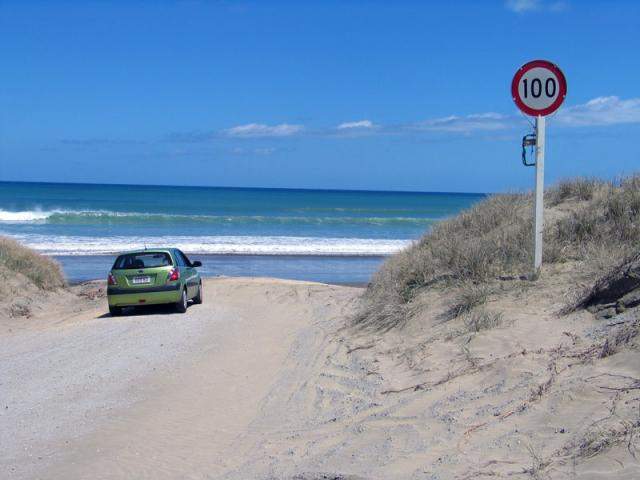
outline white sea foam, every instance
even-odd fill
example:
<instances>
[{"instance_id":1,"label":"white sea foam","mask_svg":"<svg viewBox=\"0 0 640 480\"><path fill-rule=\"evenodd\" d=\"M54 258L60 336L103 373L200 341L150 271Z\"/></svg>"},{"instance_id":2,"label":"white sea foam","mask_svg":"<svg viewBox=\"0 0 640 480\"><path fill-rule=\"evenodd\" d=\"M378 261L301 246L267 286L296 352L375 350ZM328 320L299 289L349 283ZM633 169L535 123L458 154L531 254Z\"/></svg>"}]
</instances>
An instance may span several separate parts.
<instances>
[{"instance_id":1,"label":"white sea foam","mask_svg":"<svg viewBox=\"0 0 640 480\"><path fill-rule=\"evenodd\" d=\"M86 255L113 254L123 251L146 247L174 246L188 253L201 254L270 255L355 255L359 256L372 255L387 255L392 254L411 244L410 240L385 239L300 237L278 236L204 236L130 237L119 236L111 237L51 236L32 234L13 235L17 240L38 251L52 255Z\"/></svg>"},{"instance_id":2,"label":"white sea foam","mask_svg":"<svg viewBox=\"0 0 640 480\"><path fill-rule=\"evenodd\" d=\"M0 222L9 223L19 223L36 222L45 220L55 213L50 211L49 212L35 211L22 211L14 212L10 211L0 210Z\"/></svg>"},{"instance_id":3,"label":"white sea foam","mask_svg":"<svg viewBox=\"0 0 640 480\"><path fill-rule=\"evenodd\" d=\"M113 217L144 216L150 216L153 214L139 213L117 212L102 210L64 210L60 209L43 211L44 210L9 211L0 209L0 223L41 223L53 217L67 217L71 218L78 217L85 217L89 218L96 217Z\"/></svg>"}]
</instances>

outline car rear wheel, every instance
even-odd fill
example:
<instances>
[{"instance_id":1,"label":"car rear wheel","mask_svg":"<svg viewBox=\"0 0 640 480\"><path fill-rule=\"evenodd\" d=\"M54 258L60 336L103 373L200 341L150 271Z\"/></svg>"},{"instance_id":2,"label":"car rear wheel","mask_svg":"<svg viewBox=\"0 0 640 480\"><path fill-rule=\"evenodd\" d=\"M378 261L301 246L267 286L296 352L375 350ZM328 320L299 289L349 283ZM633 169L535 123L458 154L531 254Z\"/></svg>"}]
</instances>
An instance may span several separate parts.
<instances>
[{"instance_id":1,"label":"car rear wheel","mask_svg":"<svg viewBox=\"0 0 640 480\"><path fill-rule=\"evenodd\" d=\"M122 315L122 307L112 306L110 304L109 309L110 315L116 317L114 316L118 316Z\"/></svg>"},{"instance_id":2,"label":"car rear wheel","mask_svg":"<svg viewBox=\"0 0 640 480\"><path fill-rule=\"evenodd\" d=\"M194 304L202 304L203 302L203 293L202 284L200 281L200 285L199 283L197 294L193 299Z\"/></svg>"},{"instance_id":3,"label":"car rear wheel","mask_svg":"<svg viewBox=\"0 0 640 480\"><path fill-rule=\"evenodd\" d=\"M182 292L180 299L177 303L176 306L176 311L180 313L185 313L187 310L187 302L188 304L186 289L183 289Z\"/></svg>"}]
</instances>

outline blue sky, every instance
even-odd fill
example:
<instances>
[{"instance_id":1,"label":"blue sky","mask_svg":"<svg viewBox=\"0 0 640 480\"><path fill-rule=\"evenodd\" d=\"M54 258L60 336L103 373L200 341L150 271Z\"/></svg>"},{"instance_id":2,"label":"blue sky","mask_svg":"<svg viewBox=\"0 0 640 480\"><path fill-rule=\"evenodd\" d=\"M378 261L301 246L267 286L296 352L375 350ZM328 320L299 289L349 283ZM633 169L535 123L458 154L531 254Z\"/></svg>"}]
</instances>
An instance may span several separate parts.
<instances>
[{"instance_id":1,"label":"blue sky","mask_svg":"<svg viewBox=\"0 0 640 480\"><path fill-rule=\"evenodd\" d=\"M561 110L548 120L547 181L575 175L615 176L636 171L640 160L640 1L539 0L431 2L315 2L151 1L39 2L1 0L0 5L0 180L445 191L499 191L530 188L534 171L520 165L519 139L531 129L510 98L510 81L518 66L537 57L552 60L562 68L568 80L568 96Z\"/></svg>"}]
</instances>

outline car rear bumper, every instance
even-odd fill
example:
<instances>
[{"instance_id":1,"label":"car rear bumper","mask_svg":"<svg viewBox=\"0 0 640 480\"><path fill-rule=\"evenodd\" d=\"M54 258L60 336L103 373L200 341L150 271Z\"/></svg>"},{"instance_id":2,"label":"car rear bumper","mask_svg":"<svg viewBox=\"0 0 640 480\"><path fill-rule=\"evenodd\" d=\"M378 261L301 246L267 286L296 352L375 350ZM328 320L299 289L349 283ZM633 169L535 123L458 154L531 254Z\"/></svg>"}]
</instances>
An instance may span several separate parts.
<instances>
[{"instance_id":1,"label":"car rear bumper","mask_svg":"<svg viewBox=\"0 0 640 480\"><path fill-rule=\"evenodd\" d=\"M177 284L158 287L122 288L109 286L107 290L108 304L111 306L127 306L156 304L175 303L180 299L181 291L181 284Z\"/></svg>"}]
</instances>

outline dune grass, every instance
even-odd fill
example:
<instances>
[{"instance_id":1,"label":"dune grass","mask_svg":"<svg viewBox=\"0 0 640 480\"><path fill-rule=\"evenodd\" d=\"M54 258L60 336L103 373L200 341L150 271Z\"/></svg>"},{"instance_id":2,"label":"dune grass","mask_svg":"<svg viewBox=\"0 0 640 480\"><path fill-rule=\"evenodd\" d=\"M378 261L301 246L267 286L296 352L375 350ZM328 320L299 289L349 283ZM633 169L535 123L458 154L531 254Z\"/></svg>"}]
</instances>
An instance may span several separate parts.
<instances>
[{"instance_id":1,"label":"dune grass","mask_svg":"<svg viewBox=\"0 0 640 480\"><path fill-rule=\"evenodd\" d=\"M11 239L4 237L0 237L0 264L6 268L8 274L18 272L25 276L39 288L45 290L54 290L65 286L66 282L60 266L57 262L30 249L21 245L17 242Z\"/></svg>"},{"instance_id":2,"label":"dune grass","mask_svg":"<svg viewBox=\"0 0 640 480\"><path fill-rule=\"evenodd\" d=\"M464 323L468 331L477 333L484 330L488 330L499 326L502 322L502 314L489 312L483 309L479 309L468 313L464 319Z\"/></svg>"},{"instance_id":3,"label":"dune grass","mask_svg":"<svg viewBox=\"0 0 640 480\"><path fill-rule=\"evenodd\" d=\"M593 178L588 178L578 178L570 180L561 180L546 196L546 200L550 206L555 206L567 200L572 199L583 200L587 201L592 199L596 191L598 191L602 184L602 182Z\"/></svg>"},{"instance_id":4,"label":"dune grass","mask_svg":"<svg viewBox=\"0 0 640 480\"><path fill-rule=\"evenodd\" d=\"M531 194L502 194L492 196L454 217L436 224L434 228L411 246L388 259L374 276L365 296L365 305L356 319L356 324L383 331L402 325L412 313L423 307L420 303L419 293L428 287L446 286L457 292L458 306L452 305L453 316L469 312L486 301L487 285L505 278L514 279L522 278L531 272L532 254L532 218L533 198ZM582 262L595 272L601 272L618 264L623 258L638 250L640 239L640 176L633 175L614 182L581 178L563 181L546 192L545 203L548 213L545 226L544 259L547 264L571 261Z\"/></svg>"},{"instance_id":5,"label":"dune grass","mask_svg":"<svg viewBox=\"0 0 640 480\"><path fill-rule=\"evenodd\" d=\"M486 303L491 292L489 287L485 284L468 283L470 284L461 284L457 292L455 293L453 302L445 315L445 320L450 320L471 312L478 307Z\"/></svg>"}]
</instances>

